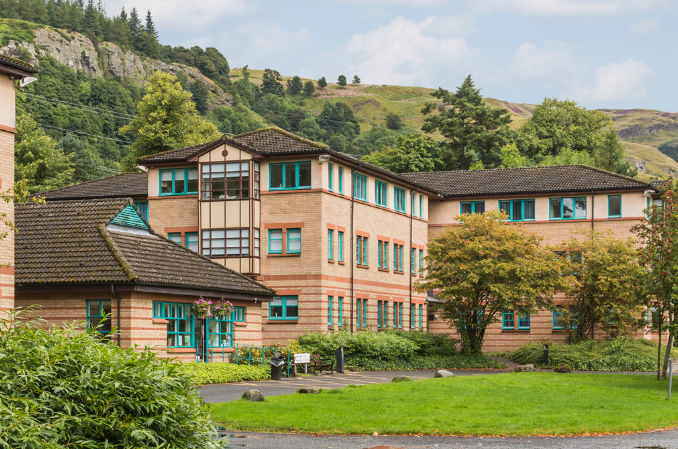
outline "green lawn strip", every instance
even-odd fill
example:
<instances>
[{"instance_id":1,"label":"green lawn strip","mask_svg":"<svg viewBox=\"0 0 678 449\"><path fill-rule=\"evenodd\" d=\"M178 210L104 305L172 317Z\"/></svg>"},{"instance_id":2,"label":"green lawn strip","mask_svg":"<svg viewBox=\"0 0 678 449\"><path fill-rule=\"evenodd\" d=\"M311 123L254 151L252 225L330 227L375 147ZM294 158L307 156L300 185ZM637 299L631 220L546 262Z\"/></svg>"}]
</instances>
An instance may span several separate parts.
<instances>
[{"instance_id":1,"label":"green lawn strip","mask_svg":"<svg viewBox=\"0 0 678 449\"><path fill-rule=\"evenodd\" d=\"M216 423L233 430L352 434L370 434L376 431L383 434L480 435L499 435L516 436L635 432L678 426L678 400L666 401L666 382L658 382L652 376L636 375L559 374L537 372L467 376L327 390L318 395L294 394L267 398L264 403L252 403L242 400L210 405L211 417Z\"/></svg>"}]
</instances>

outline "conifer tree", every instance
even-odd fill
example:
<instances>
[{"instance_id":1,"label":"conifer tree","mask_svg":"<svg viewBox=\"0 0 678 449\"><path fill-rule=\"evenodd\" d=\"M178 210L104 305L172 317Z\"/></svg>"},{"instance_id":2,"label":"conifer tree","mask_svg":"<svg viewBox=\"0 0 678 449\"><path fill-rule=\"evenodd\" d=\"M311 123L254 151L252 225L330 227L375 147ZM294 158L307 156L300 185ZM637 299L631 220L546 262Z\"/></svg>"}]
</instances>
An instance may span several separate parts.
<instances>
[{"instance_id":1,"label":"conifer tree","mask_svg":"<svg viewBox=\"0 0 678 449\"><path fill-rule=\"evenodd\" d=\"M292 78L287 80L287 92L293 95L298 95L296 94L302 93L301 92L303 88L303 84L300 77L296 75Z\"/></svg>"},{"instance_id":2,"label":"conifer tree","mask_svg":"<svg viewBox=\"0 0 678 449\"><path fill-rule=\"evenodd\" d=\"M355 74L352 80L352 84L359 85L361 82L360 78L357 74Z\"/></svg>"},{"instance_id":3,"label":"conifer tree","mask_svg":"<svg viewBox=\"0 0 678 449\"><path fill-rule=\"evenodd\" d=\"M309 80L304 83L303 91L306 96L312 96L315 92L315 88L313 82Z\"/></svg>"},{"instance_id":4,"label":"conifer tree","mask_svg":"<svg viewBox=\"0 0 678 449\"><path fill-rule=\"evenodd\" d=\"M147 11L146 20L146 33L151 36L153 36L156 40L158 36L158 35L153 22L152 17L150 10Z\"/></svg>"},{"instance_id":5,"label":"conifer tree","mask_svg":"<svg viewBox=\"0 0 678 449\"><path fill-rule=\"evenodd\" d=\"M124 7L124 5L121 10L120 17L120 19L123 21L121 22L127 23L128 17Z\"/></svg>"},{"instance_id":6,"label":"conifer tree","mask_svg":"<svg viewBox=\"0 0 678 449\"><path fill-rule=\"evenodd\" d=\"M344 87L342 86L346 86L347 82L345 75L339 75L338 80L338 85Z\"/></svg>"},{"instance_id":7,"label":"conifer tree","mask_svg":"<svg viewBox=\"0 0 678 449\"><path fill-rule=\"evenodd\" d=\"M132 36L134 46L137 50L141 49L142 45L143 38L142 33L142 25L135 7L133 7L129 18L128 25L130 29Z\"/></svg>"},{"instance_id":8,"label":"conifer tree","mask_svg":"<svg viewBox=\"0 0 678 449\"><path fill-rule=\"evenodd\" d=\"M318 80L317 84L320 89L324 90L327 85L327 82L325 77L323 76Z\"/></svg>"}]
</instances>

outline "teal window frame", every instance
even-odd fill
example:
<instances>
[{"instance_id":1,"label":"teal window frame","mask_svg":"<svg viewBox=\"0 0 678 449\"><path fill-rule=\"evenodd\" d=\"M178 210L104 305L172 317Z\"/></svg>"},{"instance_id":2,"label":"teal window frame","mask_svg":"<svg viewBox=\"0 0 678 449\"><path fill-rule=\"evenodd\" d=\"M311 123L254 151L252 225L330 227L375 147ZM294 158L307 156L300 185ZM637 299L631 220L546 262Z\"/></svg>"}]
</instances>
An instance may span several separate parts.
<instances>
[{"instance_id":1,"label":"teal window frame","mask_svg":"<svg viewBox=\"0 0 678 449\"><path fill-rule=\"evenodd\" d=\"M361 300L360 298L356 298L356 328L362 327L361 326L360 320L361 316L360 312L361 306Z\"/></svg>"},{"instance_id":2,"label":"teal window frame","mask_svg":"<svg viewBox=\"0 0 678 449\"><path fill-rule=\"evenodd\" d=\"M396 329L398 328L398 324L397 320L398 314L398 303L394 301L393 304L393 328Z\"/></svg>"},{"instance_id":3,"label":"teal window frame","mask_svg":"<svg viewBox=\"0 0 678 449\"><path fill-rule=\"evenodd\" d=\"M197 253L199 253L199 233L197 232L187 232L184 236L185 242L185 246L193 251Z\"/></svg>"},{"instance_id":4,"label":"teal window frame","mask_svg":"<svg viewBox=\"0 0 678 449\"><path fill-rule=\"evenodd\" d=\"M375 180L375 204L381 207L388 207L388 184L384 182L379 180Z\"/></svg>"},{"instance_id":5,"label":"teal window frame","mask_svg":"<svg viewBox=\"0 0 678 449\"><path fill-rule=\"evenodd\" d=\"M422 275L423 273L423 249L419 249L419 275Z\"/></svg>"},{"instance_id":6,"label":"teal window frame","mask_svg":"<svg viewBox=\"0 0 678 449\"><path fill-rule=\"evenodd\" d=\"M423 305L421 304L419 304L419 329L422 329L422 323Z\"/></svg>"},{"instance_id":7,"label":"teal window frame","mask_svg":"<svg viewBox=\"0 0 678 449\"><path fill-rule=\"evenodd\" d=\"M87 327L88 329L95 328L101 323L105 315L111 315L112 311L111 300L86 300L86 313ZM112 331L112 327L111 316L109 316L107 320L102 323L102 327L96 331L101 337L108 336ZM96 305L98 311L96 316L91 314L91 305ZM105 305L109 306L107 312Z\"/></svg>"},{"instance_id":8,"label":"teal window frame","mask_svg":"<svg viewBox=\"0 0 678 449\"><path fill-rule=\"evenodd\" d=\"M389 302L387 301L383 301L383 310L382 308L383 316L382 320L383 326L384 328L388 328L388 310Z\"/></svg>"},{"instance_id":9,"label":"teal window frame","mask_svg":"<svg viewBox=\"0 0 678 449\"><path fill-rule=\"evenodd\" d=\"M301 228L286 228L287 237L286 248L287 254L301 254ZM290 241L299 241L299 249L290 249ZM290 235L292 233L296 233L297 231L299 235L298 239L297 237L291 238Z\"/></svg>"},{"instance_id":10,"label":"teal window frame","mask_svg":"<svg viewBox=\"0 0 678 449\"><path fill-rule=\"evenodd\" d=\"M331 193L333 190L333 169L334 167L332 163L328 163L328 189Z\"/></svg>"},{"instance_id":11,"label":"teal window frame","mask_svg":"<svg viewBox=\"0 0 678 449\"><path fill-rule=\"evenodd\" d=\"M206 327L207 329L207 342L209 348L224 348L233 347L234 344L233 331L234 312L228 318L222 319L217 319L211 318L207 319Z\"/></svg>"},{"instance_id":12,"label":"teal window frame","mask_svg":"<svg viewBox=\"0 0 678 449\"><path fill-rule=\"evenodd\" d=\"M367 202L368 202L368 197L367 188L368 190L367 176L363 175L359 173L355 172L353 178L353 198Z\"/></svg>"},{"instance_id":13,"label":"teal window frame","mask_svg":"<svg viewBox=\"0 0 678 449\"><path fill-rule=\"evenodd\" d=\"M343 170L344 170L342 166L338 166L338 192L343 195Z\"/></svg>"},{"instance_id":14,"label":"teal window frame","mask_svg":"<svg viewBox=\"0 0 678 449\"><path fill-rule=\"evenodd\" d=\"M608 195L608 218L621 218L622 216L622 195ZM617 199L618 197L619 203L619 214L612 214L610 213L611 209L610 207L610 203L613 198Z\"/></svg>"},{"instance_id":15,"label":"teal window frame","mask_svg":"<svg viewBox=\"0 0 678 449\"><path fill-rule=\"evenodd\" d=\"M411 314L411 320L410 327L411 329L415 329L415 319L416 311L414 303L413 305L412 303L410 312Z\"/></svg>"},{"instance_id":16,"label":"teal window frame","mask_svg":"<svg viewBox=\"0 0 678 449\"><path fill-rule=\"evenodd\" d=\"M140 201L138 202L134 202L134 205L137 209L139 213L144 219L147 223L149 219L149 216L148 201Z\"/></svg>"},{"instance_id":17,"label":"teal window frame","mask_svg":"<svg viewBox=\"0 0 678 449\"><path fill-rule=\"evenodd\" d=\"M282 254L284 246L283 243L283 229L277 228L279 229L269 229L268 244L268 254ZM271 242L277 242L280 241L280 250L271 250ZM277 233L280 233L280 238L277 238ZM273 234L276 234L275 239Z\"/></svg>"},{"instance_id":18,"label":"teal window frame","mask_svg":"<svg viewBox=\"0 0 678 449\"><path fill-rule=\"evenodd\" d=\"M502 314L502 329L505 330L514 330L515 328L515 311L513 310L504 310Z\"/></svg>"},{"instance_id":19,"label":"teal window frame","mask_svg":"<svg viewBox=\"0 0 678 449\"><path fill-rule=\"evenodd\" d=\"M510 218L506 221L515 222L520 222L535 221L536 217L536 204L534 199L522 199L518 200L499 200L499 210L507 213ZM525 203L532 203L532 218L525 218ZM520 217L516 219L516 206L520 207L519 208ZM504 205L508 205L508 208L505 208Z\"/></svg>"},{"instance_id":20,"label":"teal window frame","mask_svg":"<svg viewBox=\"0 0 678 449\"><path fill-rule=\"evenodd\" d=\"M299 300L298 296L275 296L269 303L269 313L268 320L277 321L297 321L299 317ZM281 307L281 315L273 315L272 310L275 307ZM289 313L291 308L292 310L296 307L296 315ZM277 304L279 299L280 305Z\"/></svg>"},{"instance_id":21,"label":"teal window frame","mask_svg":"<svg viewBox=\"0 0 678 449\"><path fill-rule=\"evenodd\" d=\"M233 307L233 310L231 315L234 322L245 322L245 312L246 308L241 306L235 306L237 307Z\"/></svg>"},{"instance_id":22,"label":"teal window frame","mask_svg":"<svg viewBox=\"0 0 678 449\"><path fill-rule=\"evenodd\" d=\"M531 319L530 314L524 313L520 311L517 311L518 330L529 330L531 326Z\"/></svg>"},{"instance_id":23,"label":"teal window frame","mask_svg":"<svg viewBox=\"0 0 678 449\"><path fill-rule=\"evenodd\" d=\"M382 268L382 258L383 248L383 244L382 240L378 240L378 268Z\"/></svg>"},{"instance_id":24,"label":"teal window frame","mask_svg":"<svg viewBox=\"0 0 678 449\"><path fill-rule=\"evenodd\" d=\"M273 163L269 164L269 190L273 191L294 190L307 190L311 188L312 182L312 170L310 161L300 161L294 162ZM282 186L278 187L272 187L272 174L273 168L278 166L282 166ZM300 169L303 165L305 168L307 165L309 172L309 177L308 184L300 184ZM293 167L295 173L294 178L295 186L289 186L285 185L287 178L287 171L291 169Z\"/></svg>"},{"instance_id":25,"label":"teal window frame","mask_svg":"<svg viewBox=\"0 0 678 449\"><path fill-rule=\"evenodd\" d=\"M404 304L400 303L398 309L398 328L401 329L402 329L402 311L403 305Z\"/></svg>"},{"instance_id":26,"label":"teal window frame","mask_svg":"<svg viewBox=\"0 0 678 449\"><path fill-rule=\"evenodd\" d=\"M420 194L419 197L419 218L423 218L423 195Z\"/></svg>"},{"instance_id":27,"label":"teal window frame","mask_svg":"<svg viewBox=\"0 0 678 449\"><path fill-rule=\"evenodd\" d=\"M343 254L343 248L344 232L340 231L338 231L338 262L342 262L344 261Z\"/></svg>"},{"instance_id":28,"label":"teal window frame","mask_svg":"<svg viewBox=\"0 0 678 449\"><path fill-rule=\"evenodd\" d=\"M485 201L480 201L470 202L466 201L464 202L460 202L460 215L467 213L475 214L477 213L481 214L485 212ZM464 208L469 205L470 212L464 212Z\"/></svg>"},{"instance_id":29,"label":"teal window frame","mask_svg":"<svg viewBox=\"0 0 678 449\"><path fill-rule=\"evenodd\" d=\"M168 239L180 245L183 245L182 235L179 231L179 233L168 233Z\"/></svg>"},{"instance_id":30,"label":"teal window frame","mask_svg":"<svg viewBox=\"0 0 678 449\"><path fill-rule=\"evenodd\" d=\"M333 323L333 296L328 296L328 324L330 327Z\"/></svg>"},{"instance_id":31,"label":"teal window frame","mask_svg":"<svg viewBox=\"0 0 678 449\"><path fill-rule=\"evenodd\" d=\"M552 330L564 330L566 327L563 318L565 312L562 307L557 307L553 310L552 317Z\"/></svg>"},{"instance_id":32,"label":"teal window frame","mask_svg":"<svg viewBox=\"0 0 678 449\"><path fill-rule=\"evenodd\" d=\"M394 185L394 210L399 212L406 213L406 204L405 199L406 193L405 189L400 188Z\"/></svg>"},{"instance_id":33,"label":"teal window frame","mask_svg":"<svg viewBox=\"0 0 678 449\"><path fill-rule=\"evenodd\" d=\"M363 323L362 321L363 327L367 327L367 299L363 299Z\"/></svg>"},{"instance_id":34,"label":"teal window frame","mask_svg":"<svg viewBox=\"0 0 678 449\"><path fill-rule=\"evenodd\" d=\"M337 297L338 309L338 326L341 327L343 326L343 300L344 298L340 296Z\"/></svg>"},{"instance_id":35,"label":"teal window frame","mask_svg":"<svg viewBox=\"0 0 678 449\"><path fill-rule=\"evenodd\" d=\"M159 175L159 196L170 196L193 195L198 194L199 182L200 184L198 168L177 168L175 169L161 169ZM171 192L163 192L163 174L168 172L172 172L171 188ZM183 172L184 192L175 193L176 182L175 180L177 172ZM195 172L195 176L196 190L188 191L189 176L188 171Z\"/></svg>"},{"instance_id":36,"label":"teal window frame","mask_svg":"<svg viewBox=\"0 0 678 449\"><path fill-rule=\"evenodd\" d=\"M356 236L356 265L366 267L368 266L368 256L367 252L368 248L368 237L360 236Z\"/></svg>"},{"instance_id":37,"label":"teal window frame","mask_svg":"<svg viewBox=\"0 0 678 449\"><path fill-rule=\"evenodd\" d=\"M332 229L328 229L328 242L327 240L328 246L328 260L334 260L333 251L333 238L334 232Z\"/></svg>"},{"instance_id":38,"label":"teal window frame","mask_svg":"<svg viewBox=\"0 0 678 449\"><path fill-rule=\"evenodd\" d=\"M155 318L167 320L167 339L169 340L173 337L173 342L178 343L183 340L184 343L187 335L189 338L189 344L179 344L167 345L168 348L187 348L194 347L195 339L195 318L191 312L192 304L168 302L153 302L153 317ZM186 326L182 331L180 325L183 321L189 330L186 330Z\"/></svg>"},{"instance_id":39,"label":"teal window frame","mask_svg":"<svg viewBox=\"0 0 678 449\"><path fill-rule=\"evenodd\" d=\"M417 248L413 247L411 249L411 274L415 275L416 273L416 249Z\"/></svg>"},{"instance_id":40,"label":"teal window frame","mask_svg":"<svg viewBox=\"0 0 678 449\"><path fill-rule=\"evenodd\" d=\"M588 214L587 203L587 197L562 197L560 198L549 198L549 220L583 220L587 219ZM585 214L582 216L577 215L577 200L583 200L584 206L584 210ZM572 217L565 217L565 201L571 201L572 211ZM554 218L553 214L553 206L555 201L559 201L559 216Z\"/></svg>"}]
</instances>

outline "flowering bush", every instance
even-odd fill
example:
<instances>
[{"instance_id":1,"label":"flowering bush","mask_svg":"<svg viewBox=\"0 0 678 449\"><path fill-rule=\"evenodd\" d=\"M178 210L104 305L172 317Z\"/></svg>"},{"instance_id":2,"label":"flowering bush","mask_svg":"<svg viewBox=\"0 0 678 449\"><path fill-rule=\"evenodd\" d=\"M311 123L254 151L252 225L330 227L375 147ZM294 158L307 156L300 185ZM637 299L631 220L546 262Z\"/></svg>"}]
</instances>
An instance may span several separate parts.
<instances>
[{"instance_id":1,"label":"flowering bush","mask_svg":"<svg viewBox=\"0 0 678 449\"><path fill-rule=\"evenodd\" d=\"M192 314L198 318L202 319L211 317L210 308L212 304L212 300L206 300L201 297L192 305Z\"/></svg>"},{"instance_id":2,"label":"flowering bush","mask_svg":"<svg viewBox=\"0 0 678 449\"><path fill-rule=\"evenodd\" d=\"M214 305L213 310L213 314L216 319L224 319L229 318L233 310L233 306L231 302L226 300L222 299L218 300Z\"/></svg>"},{"instance_id":3,"label":"flowering bush","mask_svg":"<svg viewBox=\"0 0 678 449\"><path fill-rule=\"evenodd\" d=\"M228 318L231 314L233 310L233 306L231 302L222 298L214 302L211 300L206 300L201 297L192 305L192 312L195 317L202 319L213 317L220 320Z\"/></svg>"}]
</instances>

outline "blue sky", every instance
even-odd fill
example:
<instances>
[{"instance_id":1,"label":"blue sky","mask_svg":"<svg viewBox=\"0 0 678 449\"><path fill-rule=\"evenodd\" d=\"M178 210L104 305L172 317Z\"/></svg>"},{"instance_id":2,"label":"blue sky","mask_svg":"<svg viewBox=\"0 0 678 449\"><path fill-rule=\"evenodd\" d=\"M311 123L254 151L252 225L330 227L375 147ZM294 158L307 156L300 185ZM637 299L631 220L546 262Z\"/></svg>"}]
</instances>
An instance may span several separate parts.
<instances>
[{"instance_id":1,"label":"blue sky","mask_svg":"<svg viewBox=\"0 0 678 449\"><path fill-rule=\"evenodd\" d=\"M110 0L105 3L109 12L117 14L123 4L129 10L133 5L143 12L150 8L163 44L214 46L225 55L231 67L272 68L284 74L318 79L321 75L334 82L339 74L359 74L363 83L411 85L453 90L470 73L485 96L521 103L539 103L547 96L573 100L589 108L647 108L677 112L675 88L677 30L675 24L678 2L670 0L290 0L206 0L190 2L183 0Z\"/></svg>"}]
</instances>

